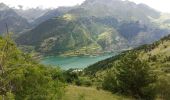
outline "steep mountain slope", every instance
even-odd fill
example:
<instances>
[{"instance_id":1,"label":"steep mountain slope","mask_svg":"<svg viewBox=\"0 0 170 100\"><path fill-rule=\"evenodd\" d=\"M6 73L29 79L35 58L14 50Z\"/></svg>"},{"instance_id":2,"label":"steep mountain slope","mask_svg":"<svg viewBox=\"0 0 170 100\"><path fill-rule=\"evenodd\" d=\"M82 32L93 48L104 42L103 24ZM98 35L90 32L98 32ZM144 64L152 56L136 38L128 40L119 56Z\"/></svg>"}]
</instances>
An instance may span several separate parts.
<instances>
[{"instance_id":1,"label":"steep mountain slope","mask_svg":"<svg viewBox=\"0 0 170 100\"><path fill-rule=\"evenodd\" d=\"M74 19L74 16L66 15L65 16L54 18L47 21L43 23L36 28L34 29L30 32L19 37L20 38L16 41L19 43L26 45L32 45L37 47L36 49L41 52L46 53L54 53L56 54L60 52L62 53L67 51L74 50L78 50L72 53L76 53L85 54L87 53L89 54L92 53L100 53L103 49L107 50L111 50L114 48L119 48L117 47L124 48L120 46L126 43L125 39L120 35L118 33L115 29L108 26L103 25L103 23L100 23L96 21L100 19L94 18L90 18L92 19L86 18ZM111 45L114 43L116 45Z\"/></svg>"},{"instance_id":2,"label":"steep mountain slope","mask_svg":"<svg viewBox=\"0 0 170 100\"><path fill-rule=\"evenodd\" d=\"M23 45L28 45L34 46L36 50L47 55L52 54L57 54L76 55L97 54L110 51L109 52L118 50L128 49L131 47L135 47L142 44L148 43L152 43L152 42L161 38L169 33L167 29L161 29L150 22L150 18L159 18L160 13L152 9L147 6L142 4L138 5L134 3L128 1L114 0L107 0L109 1L101 0L86 0L82 5L71 8L64 13L58 16L58 12L53 14L58 17L48 20L39 25L32 30L22 35L16 40L18 44Z\"/></svg>"},{"instance_id":3,"label":"steep mountain slope","mask_svg":"<svg viewBox=\"0 0 170 100\"><path fill-rule=\"evenodd\" d=\"M86 74L91 75L93 75L97 77L100 76L101 79L103 75L104 77L105 75L105 73L113 68L114 68L114 64L118 61L125 57L129 52L134 53L138 53L139 58L142 60L143 60L147 61L152 68L153 69L157 72L157 74L161 72L165 73L170 75L170 43L170 35L158 41L153 43L153 44L148 45L144 45L132 50L124 52L118 55L113 57L99 62L93 65L92 65L85 69Z\"/></svg>"},{"instance_id":4,"label":"steep mountain slope","mask_svg":"<svg viewBox=\"0 0 170 100\"><path fill-rule=\"evenodd\" d=\"M0 3L0 34L4 33L5 31L6 33L6 24L8 24L9 30L10 31L15 32L13 33L18 33L24 30L25 29L29 28L29 24L26 19L23 18L17 14L14 10L9 8L9 7L2 3Z\"/></svg>"}]
</instances>

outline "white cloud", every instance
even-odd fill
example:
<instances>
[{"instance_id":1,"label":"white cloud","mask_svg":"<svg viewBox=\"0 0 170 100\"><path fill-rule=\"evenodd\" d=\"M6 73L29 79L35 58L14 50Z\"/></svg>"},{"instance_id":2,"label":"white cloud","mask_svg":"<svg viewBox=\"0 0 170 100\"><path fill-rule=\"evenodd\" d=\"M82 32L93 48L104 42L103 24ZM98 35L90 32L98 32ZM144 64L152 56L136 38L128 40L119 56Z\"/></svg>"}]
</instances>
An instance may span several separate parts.
<instances>
[{"instance_id":1,"label":"white cloud","mask_svg":"<svg viewBox=\"0 0 170 100\"><path fill-rule=\"evenodd\" d=\"M162 12L169 12L170 14L170 0L128 0L131 1L138 3L143 3L148 5L153 8Z\"/></svg>"},{"instance_id":2,"label":"white cloud","mask_svg":"<svg viewBox=\"0 0 170 100\"><path fill-rule=\"evenodd\" d=\"M38 7L49 8L56 8L60 6L71 6L79 4L80 4L85 0L0 0L0 2L2 2L10 6L11 7L18 7L18 5L21 5L25 8L34 8Z\"/></svg>"},{"instance_id":3,"label":"white cloud","mask_svg":"<svg viewBox=\"0 0 170 100\"><path fill-rule=\"evenodd\" d=\"M2 2L12 7L18 7L18 5L22 5L25 8L30 8L34 7L33 8L37 7L50 8L56 8L60 6L72 6L77 4L81 4L81 3L86 0L0 0L0 2ZM169 12L170 14L170 0L128 0L131 1L138 3L144 3L148 5L153 8L163 12Z\"/></svg>"}]
</instances>

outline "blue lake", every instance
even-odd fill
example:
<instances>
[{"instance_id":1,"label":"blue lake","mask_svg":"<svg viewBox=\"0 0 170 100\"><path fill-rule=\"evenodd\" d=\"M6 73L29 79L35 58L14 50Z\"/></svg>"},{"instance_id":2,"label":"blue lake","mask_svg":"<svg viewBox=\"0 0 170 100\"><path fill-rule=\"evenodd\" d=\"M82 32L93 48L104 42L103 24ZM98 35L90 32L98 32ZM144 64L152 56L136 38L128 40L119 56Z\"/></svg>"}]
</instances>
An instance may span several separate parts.
<instances>
[{"instance_id":1,"label":"blue lake","mask_svg":"<svg viewBox=\"0 0 170 100\"><path fill-rule=\"evenodd\" d=\"M82 56L70 57L54 56L46 57L41 60L41 63L47 65L55 66L59 66L63 69L67 69L65 70L72 68L84 68L97 62L113 56L116 54L112 53L109 53L111 54L105 54L97 56Z\"/></svg>"}]
</instances>

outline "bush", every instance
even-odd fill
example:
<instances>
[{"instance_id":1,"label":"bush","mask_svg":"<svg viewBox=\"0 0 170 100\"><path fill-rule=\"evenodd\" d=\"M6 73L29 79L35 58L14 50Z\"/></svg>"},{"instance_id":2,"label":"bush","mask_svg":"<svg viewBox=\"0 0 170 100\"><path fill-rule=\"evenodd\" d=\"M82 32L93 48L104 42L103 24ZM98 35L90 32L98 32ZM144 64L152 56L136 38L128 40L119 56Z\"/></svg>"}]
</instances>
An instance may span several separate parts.
<instances>
[{"instance_id":1,"label":"bush","mask_svg":"<svg viewBox=\"0 0 170 100\"><path fill-rule=\"evenodd\" d=\"M156 77L151 71L148 65L145 61L140 61L142 60L138 59L138 55L133 53L134 54L130 53L126 55L126 56L116 63L115 64L114 69L113 71L108 73L108 74L105 78L103 84L103 88L107 90L112 91L114 94L115 92L119 93L132 96L138 99L140 99L151 100L155 98L156 94L155 89L156 89L154 83L155 83L157 78Z\"/></svg>"},{"instance_id":2,"label":"bush","mask_svg":"<svg viewBox=\"0 0 170 100\"><path fill-rule=\"evenodd\" d=\"M75 84L78 86L82 86L82 81L78 79L78 80L75 81Z\"/></svg>"},{"instance_id":3,"label":"bush","mask_svg":"<svg viewBox=\"0 0 170 100\"><path fill-rule=\"evenodd\" d=\"M86 80L85 82L84 80L84 85L89 87L90 85L91 87L92 83L90 80Z\"/></svg>"},{"instance_id":4,"label":"bush","mask_svg":"<svg viewBox=\"0 0 170 100\"><path fill-rule=\"evenodd\" d=\"M158 56L154 55L149 57L149 61L156 62L157 61L157 57Z\"/></svg>"},{"instance_id":5,"label":"bush","mask_svg":"<svg viewBox=\"0 0 170 100\"><path fill-rule=\"evenodd\" d=\"M75 81L75 84L78 86L87 86L88 87L92 85L92 81L88 79L83 78L79 78L79 79Z\"/></svg>"},{"instance_id":6,"label":"bush","mask_svg":"<svg viewBox=\"0 0 170 100\"><path fill-rule=\"evenodd\" d=\"M170 96L170 76L162 76L164 77L160 77L157 83L157 91L160 99L165 100L169 100Z\"/></svg>"},{"instance_id":7,"label":"bush","mask_svg":"<svg viewBox=\"0 0 170 100\"><path fill-rule=\"evenodd\" d=\"M113 72L109 72L105 78L104 79L104 83L103 81L102 87L106 90L108 90L112 92L117 92L118 91L117 88L117 83L115 82L117 82L115 78L115 74Z\"/></svg>"},{"instance_id":8,"label":"bush","mask_svg":"<svg viewBox=\"0 0 170 100\"><path fill-rule=\"evenodd\" d=\"M0 55L0 59L2 59L0 66L2 70L0 70L0 100L27 100L61 100L64 90L64 84L62 80L61 71L57 69L52 68L48 68L42 65L37 63L34 59L32 59L30 55L25 54L18 50L16 46L10 38L9 37L11 36L8 36L4 39L0 38L0 54L3 54L4 56Z\"/></svg>"},{"instance_id":9,"label":"bush","mask_svg":"<svg viewBox=\"0 0 170 100\"><path fill-rule=\"evenodd\" d=\"M69 70L64 73L65 82L66 81L68 83L74 83L77 79L78 81L78 73L72 71L74 70L72 69Z\"/></svg>"},{"instance_id":10,"label":"bush","mask_svg":"<svg viewBox=\"0 0 170 100\"><path fill-rule=\"evenodd\" d=\"M164 59L165 63L167 61L170 61L170 56L166 56Z\"/></svg>"},{"instance_id":11,"label":"bush","mask_svg":"<svg viewBox=\"0 0 170 100\"><path fill-rule=\"evenodd\" d=\"M170 64L162 64L161 67L162 71L166 73L170 73Z\"/></svg>"}]
</instances>

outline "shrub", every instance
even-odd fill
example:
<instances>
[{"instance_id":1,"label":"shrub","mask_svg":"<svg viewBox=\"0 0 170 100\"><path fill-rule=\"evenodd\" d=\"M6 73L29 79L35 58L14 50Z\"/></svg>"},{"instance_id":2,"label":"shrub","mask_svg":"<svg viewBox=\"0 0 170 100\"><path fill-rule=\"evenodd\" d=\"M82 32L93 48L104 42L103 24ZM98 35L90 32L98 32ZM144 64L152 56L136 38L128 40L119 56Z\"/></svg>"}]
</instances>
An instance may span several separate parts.
<instances>
[{"instance_id":1,"label":"shrub","mask_svg":"<svg viewBox=\"0 0 170 100\"><path fill-rule=\"evenodd\" d=\"M157 57L158 56L154 55L149 57L149 61L156 62L157 61Z\"/></svg>"},{"instance_id":2,"label":"shrub","mask_svg":"<svg viewBox=\"0 0 170 100\"><path fill-rule=\"evenodd\" d=\"M169 100L170 96L170 76L162 76L164 77L160 77L157 83L157 92L159 96L160 99L165 100Z\"/></svg>"},{"instance_id":3,"label":"shrub","mask_svg":"<svg viewBox=\"0 0 170 100\"><path fill-rule=\"evenodd\" d=\"M66 81L68 83L74 83L77 79L78 81L78 73L72 71L74 70L72 69L69 70L64 73L65 82Z\"/></svg>"},{"instance_id":4,"label":"shrub","mask_svg":"<svg viewBox=\"0 0 170 100\"><path fill-rule=\"evenodd\" d=\"M113 71L108 73L108 74L105 78L103 84L103 88L110 91L119 93L132 96L138 99L140 99L151 100L155 98L156 94L155 89L156 89L154 84L156 81L157 77L153 74L148 65L145 61L140 61L142 60L138 59L138 55L134 53L130 53L126 55L126 56L116 63L115 64L114 69Z\"/></svg>"},{"instance_id":5,"label":"shrub","mask_svg":"<svg viewBox=\"0 0 170 100\"><path fill-rule=\"evenodd\" d=\"M84 81L83 85L85 86L89 86L88 87L92 85L92 82L89 80L85 80L87 81Z\"/></svg>"},{"instance_id":6,"label":"shrub","mask_svg":"<svg viewBox=\"0 0 170 100\"><path fill-rule=\"evenodd\" d=\"M82 81L78 79L78 80L75 81L75 84L78 86L82 86Z\"/></svg>"},{"instance_id":7,"label":"shrub","mask_svg":"<svg viewBox=\"0 0 170 100\"><path fill-rule=\"evenodd\" d=\"M0 74L0 100L27 100L61 100L64 90L64 84L62 81L61 71L57 69L51 68L46 67L40 64L39 64L30 57L30 55L25 54L18 50L16 46L10 38L10 36L8 36L4 38L6 39L0 39L0 60L1 58L0 67L1 67Z\"/></svg>"},{"instance_id":8,"label":"shrub","mask_svg":"<svg viewBox=\"0 0 170 100\"><path fill-rule=\"evenodd\" d=\"M79 78L79 79L75 81L75 84L78 86L87 86L88 87L92 85L92 81L88 79L84 78Z\"/></svg>"}]
</instances>

